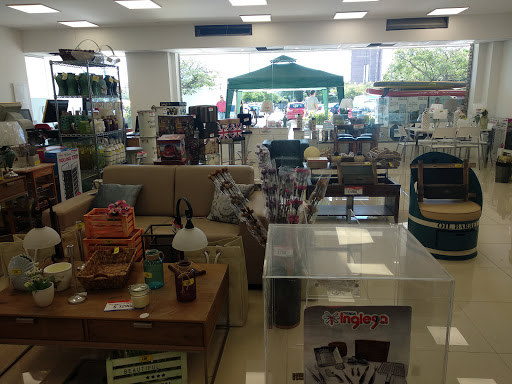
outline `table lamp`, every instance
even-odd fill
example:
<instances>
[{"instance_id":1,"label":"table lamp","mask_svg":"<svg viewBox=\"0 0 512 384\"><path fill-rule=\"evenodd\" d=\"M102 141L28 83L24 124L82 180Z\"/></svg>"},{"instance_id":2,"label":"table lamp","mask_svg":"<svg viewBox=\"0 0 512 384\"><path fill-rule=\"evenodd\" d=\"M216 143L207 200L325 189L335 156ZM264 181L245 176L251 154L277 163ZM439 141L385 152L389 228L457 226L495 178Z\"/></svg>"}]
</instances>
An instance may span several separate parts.
<instances>
[{"instance_id":1,"label":"table lamp","mask_svg":"<svg viewBox=\"0 0 512 384\"><path fill-rule=\"evenodd\" d=\"M10 178L18 176L13 170L13 166L16 156L14 152L10 147L20 145L26 143L24 131L20 125L17 121L2 121L0 124L0 151L2 158L9 170L3 177Z\"/></svg>"},{"instance_id":2,"label":"table lamp","mask_svg":"<svg viewBox=\"0 0 512 384\"><path fill-rule=\"evenodd\" d=\"M61 237L54 229L46 226L42 223L42 212L38 204L46 199L48 201L50 208L50 216L53 217L52 203L48 197L40 197L35 199L32 205L32 215L35 219L35 227L28 232L23 241L23 246L27 251L32 249L35 250L34 260L37 255L37 250L55 246L61 242ZM54 261L61 261L54 258ZM60 253L56 249L56 254Z\"/></svg>"},{"instance_id":3,"label":"table lamp","mask_svg":"<svg viewBox=\"0 0 512 384\"><path fill-rule=\"evenodd\" d=\"M192 222L193 212L192 208L189 202L186 198L183 197L178 199L176 206L176 214L175 221L179 229L174 237L172 244L173 248L179 251L196 251L205 248L208 244L206 236L199 228L195 228ZM185 212L186 220L185 228L182 228L181 217L179 207L182 200L186 203L188 208Z\"/></svg>"}]
</instances>

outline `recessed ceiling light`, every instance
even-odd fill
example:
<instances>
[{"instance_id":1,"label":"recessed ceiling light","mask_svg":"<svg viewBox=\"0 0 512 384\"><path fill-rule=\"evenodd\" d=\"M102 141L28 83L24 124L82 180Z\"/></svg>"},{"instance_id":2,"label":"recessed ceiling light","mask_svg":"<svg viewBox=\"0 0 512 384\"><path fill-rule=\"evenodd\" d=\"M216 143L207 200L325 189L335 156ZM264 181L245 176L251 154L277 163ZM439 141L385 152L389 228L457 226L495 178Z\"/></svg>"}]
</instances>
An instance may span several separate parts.
<instances>
[{"instance_id":1,"label":"recessed ceiling light","mask_svg":"<svg viewBox=\"0 0 512 384\"><path fill-rule=\"evenodd\" d=\"M241 18L243 22L270 22L271 20L271 15L269 14L265 15L240 15Z\"/></svg>"},{"instance_id":2,"label":"recessed ceiling light","mask_svg":"<svg viewBox=\"0 0 512 384\"><path fill-rule=\"evenodd\" d=\"M462 7L460 8L440 8L436 9L429 13L427 14L433 16L452 15L458 14L468 9L470 7Z\"/></svg>"},{"instance_id":3,"label":"recessed ceiling light","mask_svg":"<svg viewBox=\"0 0 512 384\"><path fill-rule=\"evenodd\" d=\"M98 25L91 23L87 21L59 21L59 23L70 27L77 28L83 28L94 27L98 27Z\"/></svg>"},{"instance_id":4,"label":"recessed ceiling light","mask_svg":"<svg viewBox=\"0 0 512 384\"><path fill-rule=\"evenodd\" d=\"M229 0L233 7L234 6L256 6L267 5L267 0Z\"/></svg>"},{"instance_id":5,"label":"recessed ceiling light","mask_svg":"<svg viewBox=\"0 0 512 384\"><path fill-rule=\"evenodd\" d=\"M342 0L342 2L370 2L379 1L381 0Z\"/></svg>"},{"instance_id":6,"label":"recessed ceiling light","mask_svg":"<svg viewBox=\"0 0 512 384\"><path fill-rule=\"evenodd\" d=\"M362 18L369 12L339 12L335 14L334 19L355 19Z\"/></svg>"},{"instance_id":7,"label":"recessed ceiling light","mask_svg":"<svg viewBox=\"0 0 512 384\"><path fill-rule=\"evenodd\" d=\"M161 8L161 6L154 2L150 0L122 0L118 1L116 0L115 2L129 9L152 9Z\"/></svg>"},{"instance_id":8,"label":"recessed ceiling light","mask_svg":"<svg viewBox=\"0 0 512 384\"><path fill-rule=\"evenodd\" d=\"M22 4L18 5L6 5L9 7L13 9L27 13L35 14L42 13L57 13L61 11L59 11L41 4L31 4L23 5L25 4Z\"/></svg>"}]
</instances>

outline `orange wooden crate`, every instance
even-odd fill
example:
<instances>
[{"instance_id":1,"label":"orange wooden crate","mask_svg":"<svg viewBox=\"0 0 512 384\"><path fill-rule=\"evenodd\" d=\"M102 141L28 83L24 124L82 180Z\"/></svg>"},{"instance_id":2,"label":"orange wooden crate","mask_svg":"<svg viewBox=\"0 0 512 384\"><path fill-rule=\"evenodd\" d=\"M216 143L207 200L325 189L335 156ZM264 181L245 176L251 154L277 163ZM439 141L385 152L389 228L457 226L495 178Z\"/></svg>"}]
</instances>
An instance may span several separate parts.
<instances>
[{"instance_id":1,"label":"orange wooden crate","mask_svg":"<svg viewBox=\"0 0 512 384\"><path fill-rule=\"evenodd\" d=\"M84 218L86 233L86 238L107 238L128 237L135 229L135 224L134 212L133 208L127 216L113 216L115 217L108 216L108 209L104 208L95 208L85 215Z\"/></svg>"},{"instance_id":2,"label":"orange wooden crate","mask_svg":"<svg viewBox=\"0 0 512 384\"><path fill-rule=\"evenodd\" d=\"M128 247L137 249L136 258L137 261L142 258L142 253L143 249L142 244L142 234L143 230L136 228L130 235L129 237L123 238L95 238L91 239L87 238L83 240L84 249L84 253L86 261L93 255L95 251L102 250L112 250L117 247L122 248Z\"/></svg>"}]
</instances>

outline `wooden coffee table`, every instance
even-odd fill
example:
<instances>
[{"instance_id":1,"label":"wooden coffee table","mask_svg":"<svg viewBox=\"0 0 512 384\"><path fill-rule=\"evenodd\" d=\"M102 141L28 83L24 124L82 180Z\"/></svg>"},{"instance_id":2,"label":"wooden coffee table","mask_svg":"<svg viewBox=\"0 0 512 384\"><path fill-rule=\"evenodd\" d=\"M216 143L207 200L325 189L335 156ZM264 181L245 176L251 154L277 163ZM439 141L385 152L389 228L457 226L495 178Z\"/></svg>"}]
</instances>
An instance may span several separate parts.
<instances>
[{"instance_id":1,"label":"wooden coffee table","mask_svg":"<svg viewBox=\"0 0 512 384\"><path fill-rule=\"evenodd\" d=\"M107 301L131 300L127 287L131 284L144 282L142 263L135 263L126 288L118 290L91 291L84 303L77 305L68 304L67 300L73 293L72 288L62 292L56 292L54 301L49 307L41 308L36 306L31 296L24 292L16 291L10 288L0 292L0 343L9 344L50 345L114 349L167 350L203 353L205 383L208 383L207 361L208 351L218 320L228 296L228 267L224 264L199 264L207 273L197 278L197 299L190 303L179 303L176 299L174 274L164 265L165 286L151 293L151 304L143 310L103 312ZM140 318L141 313L149 313L148 318ZM214 382L218 364L217 362L212 382ZM226 330L223 342L223 349L227 336Z\"/></svg>"}]
</instances>

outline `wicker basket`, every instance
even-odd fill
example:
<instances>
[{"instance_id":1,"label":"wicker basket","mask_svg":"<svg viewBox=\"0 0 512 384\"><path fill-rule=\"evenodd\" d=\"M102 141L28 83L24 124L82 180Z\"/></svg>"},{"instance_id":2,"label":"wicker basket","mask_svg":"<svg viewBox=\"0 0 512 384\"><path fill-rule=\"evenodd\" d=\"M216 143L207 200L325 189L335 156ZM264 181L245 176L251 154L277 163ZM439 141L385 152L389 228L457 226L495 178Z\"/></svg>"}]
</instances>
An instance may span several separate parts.
<instances>
[{"instance_id":1,"label":"wicker basket","mask_svg":"<svg viewBox=\"0 0 512 384\"><path fill-rule=\"evenodd\" d=\"M100 250L95 252L82 270L78 273L77 277L85 290L110 289L119 289L125 286L135 258L136 252L136 248L120 248L113 250Z\"/></svg>"}]
</instances>

